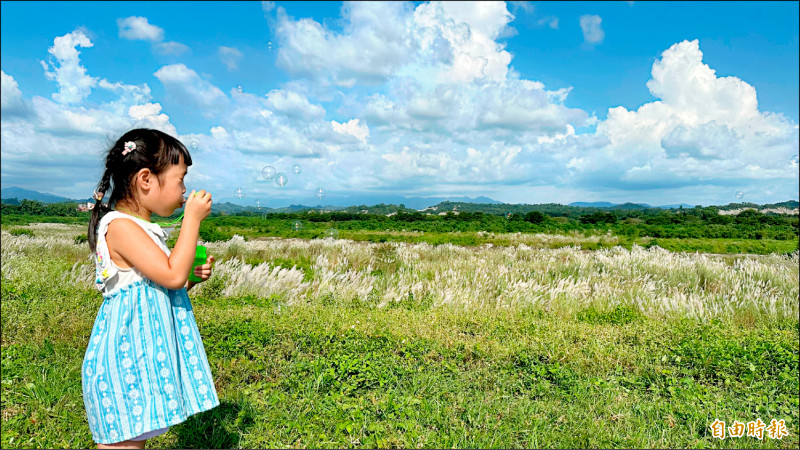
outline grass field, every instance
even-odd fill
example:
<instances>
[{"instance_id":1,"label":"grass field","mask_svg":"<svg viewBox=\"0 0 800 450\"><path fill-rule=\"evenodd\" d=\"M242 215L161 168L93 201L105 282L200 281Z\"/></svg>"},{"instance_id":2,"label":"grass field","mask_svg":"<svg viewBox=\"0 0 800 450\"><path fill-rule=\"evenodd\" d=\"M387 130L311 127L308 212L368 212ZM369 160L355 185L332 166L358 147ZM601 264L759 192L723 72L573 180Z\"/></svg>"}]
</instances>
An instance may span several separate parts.
<instances>
[{"instance_id":1,"label":"grass field","mask_svg":"<svg viewBox=\"0 0 800 450\"><path fill-rule=\"evenodd\" d=\"M798 444L798 356L800 288L798 254L716 255L671 252L659 246L603 246L590 251L580 245L594 238L523 235L504 243L481 242L468 247L446 244L288 239L240 239L206 244L218 260L213 279L189 291L222 404L148 442L149 448L401 447L405 448L574 447L639 448L796 448ZM2 448L93 447L81 397L80 366L101 297L92 285L93 266L86 243L74 243L84 227L66 224L36 224L14 228L30 230L30 234L2 232ZM780 439L751 437L716 439L708 427L715 421L738 422L784 420L789 435Z\"/></svg>"},{"instance_id":2,"label":"grass field","mask_svg":"<svg viewBox=\"0 0 800 450\"><path fill-rule=\"evenodd\" d=\"M504 246L520 244L541 248L558 248L566 246L577 246L585 250L594 250L619 246L631 250L635 244L646 248L657 246L673 252L695 252L723 254L742 253L767 255L771 253L790 253L800 249L800 240L796 238L789 240L722 238L655 238L647 236L636 237L620 235L612 235L610 231L598 230L583 232L572 230L558 234L550 233L518 233L472 232L430 232L407 230L375 230L351 229L359 222L327 223L317 223L304 221L301 230L293 230L289 222L271 219L255 229L242 226L228 225L216 227L230 237L236 234L253 237L274 237L307 239L324 238L326 230L330 227L338 227L339 238L353 241L378 243L389 242L425 243L433 245L450 244L465 246L476 246L488 244Z\"/></svg>"}]
</instances>

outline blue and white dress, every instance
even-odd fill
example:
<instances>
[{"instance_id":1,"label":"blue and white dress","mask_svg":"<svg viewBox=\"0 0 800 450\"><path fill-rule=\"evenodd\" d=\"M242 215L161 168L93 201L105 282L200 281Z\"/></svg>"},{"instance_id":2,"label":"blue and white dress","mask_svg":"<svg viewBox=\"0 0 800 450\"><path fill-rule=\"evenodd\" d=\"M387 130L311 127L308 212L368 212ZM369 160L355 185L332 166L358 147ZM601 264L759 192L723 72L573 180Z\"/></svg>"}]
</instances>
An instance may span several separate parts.
<instances>
[{"instance_id":1,"label":"blue and white dress","mask_svg":"<svg viewBox=\"0 0 800 450\"><path fill-rule=\"evenodd\" d=\"M113 210L103 217L97 228L96 285L103 295L103 301L95 321L82 365L83 398L93 439L98 443L109 444L131 439L150 432L165 432L168 427L182 422L194 414L214 408L219 402L210 369L186 289L167 289L146 278L136 268L122 269L111 260L105 237L109 223L116 218L130 219L142 227L158 246L169 256L170 252L166 244L167 234L159 225Z\"/></svg>"}]
</instances>

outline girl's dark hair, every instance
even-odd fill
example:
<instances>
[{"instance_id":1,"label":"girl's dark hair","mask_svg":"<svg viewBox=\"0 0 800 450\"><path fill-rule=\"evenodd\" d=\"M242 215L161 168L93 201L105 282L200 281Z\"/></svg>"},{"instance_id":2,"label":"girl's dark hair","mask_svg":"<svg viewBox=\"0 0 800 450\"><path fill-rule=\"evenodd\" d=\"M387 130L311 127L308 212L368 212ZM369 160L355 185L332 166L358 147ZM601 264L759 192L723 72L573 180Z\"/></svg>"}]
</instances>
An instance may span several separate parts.
<instances>
[{"instance_id":1,"label":"girl's dark hair","mask_svg":"<svg viewBox=\"0 0 800 450\"><path fill-rule=\"evenodd\" d=\"M96 252L97 232L97 226L102 217L111 210L120 200L133 201L138 207L138 203L134 195L133 181L139 170L148 168L157 178L173 164L179 164L181 155L186 166L191 166L192 162L189 152L179 140L161 131L153 129L133 129L123 135L112 145L107 154L104 174L97 186L97 192L109 200L106 205L100 200L96 200L95 205L92 210L87 236L89 245L92 252ZM123 155L127 141L135 143L135 149ZM104 195L108 190L112 190L109 197Z\"/></svg>"}]
</instances>

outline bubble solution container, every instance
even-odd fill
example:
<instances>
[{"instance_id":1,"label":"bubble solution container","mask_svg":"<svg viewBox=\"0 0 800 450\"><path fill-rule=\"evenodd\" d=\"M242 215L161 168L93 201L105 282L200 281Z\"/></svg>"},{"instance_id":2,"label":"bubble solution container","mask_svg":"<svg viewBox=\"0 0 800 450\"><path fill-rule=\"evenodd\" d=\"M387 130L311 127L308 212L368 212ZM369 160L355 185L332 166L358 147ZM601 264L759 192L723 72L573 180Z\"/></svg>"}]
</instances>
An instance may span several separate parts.
<instances>
[{"instance_id":1,"label":"bubble solution container","mask_svg":"<svg viewBox=\"0 0 800 450\"><path fill-rule=\"evenodd\" d=\"M194 269L196 266L205 264L207 260L206 251L207 250L205 246L199 246L199 244L196 248L196 253L193 265L189 275L189 280L193 282L201 282L202 280L194 275Z\"/></svg>"}]
</instances>

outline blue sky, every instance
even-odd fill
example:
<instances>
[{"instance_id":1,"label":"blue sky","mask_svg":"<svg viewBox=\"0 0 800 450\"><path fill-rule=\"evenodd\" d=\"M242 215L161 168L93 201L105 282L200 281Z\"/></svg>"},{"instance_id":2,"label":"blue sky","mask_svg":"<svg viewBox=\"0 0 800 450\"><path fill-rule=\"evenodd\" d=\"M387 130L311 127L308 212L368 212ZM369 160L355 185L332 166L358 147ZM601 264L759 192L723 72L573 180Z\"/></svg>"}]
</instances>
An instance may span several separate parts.
<instances>
[{"instance_id":1,"label":"blue sky","mask_svg":"<svg viewBox=\"0 0 800 450\"><path fill-rule=\"evenodd\" d=\"M230 199L238 186L247 194L239 203L278 206L319 203L313 192L323 186L329 203L355 203L388 195L425 196L486 196L509 203L566 203L578 201L715 204L743 201L766 203L798 198L798 2L616 2L411 2L2 2L0 34L2 79L2 187L15 186L77 198L88 197L99 179L103 146L128 129L140 126L159 128L197 146L187 180L190 188L208 188L220 199ZM280 188L260 176L265 164L290 174L287 185ZM302 174L291 174L291 164L301 164Z\"/></svg>"}]
</instances>

